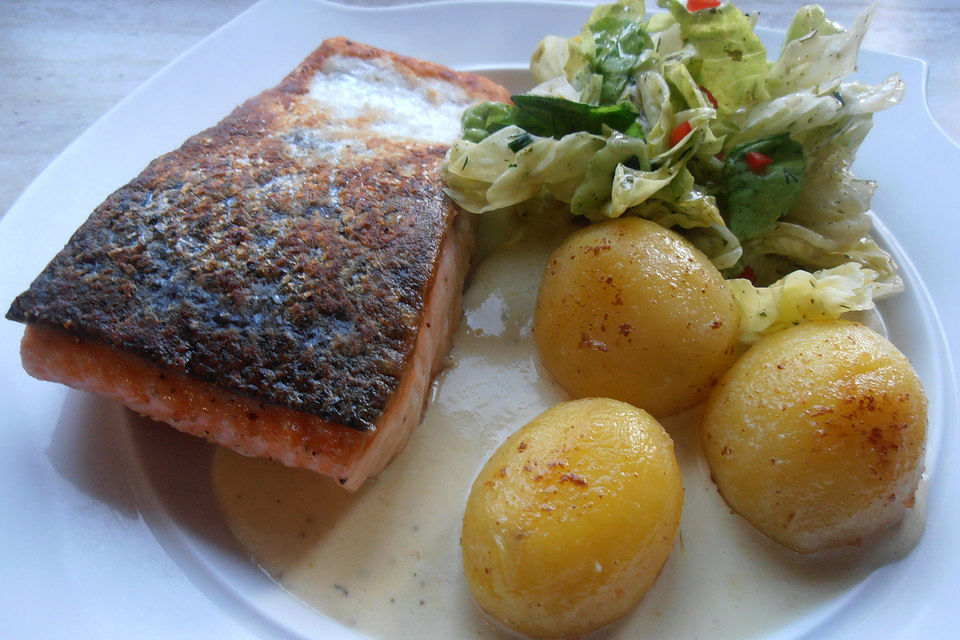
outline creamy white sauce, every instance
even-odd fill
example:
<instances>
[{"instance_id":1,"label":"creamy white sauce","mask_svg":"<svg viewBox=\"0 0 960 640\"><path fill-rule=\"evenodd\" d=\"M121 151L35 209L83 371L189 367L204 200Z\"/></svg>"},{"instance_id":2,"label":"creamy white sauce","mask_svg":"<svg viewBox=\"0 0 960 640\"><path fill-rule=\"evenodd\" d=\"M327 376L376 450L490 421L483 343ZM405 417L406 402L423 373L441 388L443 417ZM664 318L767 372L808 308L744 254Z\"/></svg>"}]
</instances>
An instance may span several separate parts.
<instances>
[{"instance_id":1,"label":"creamy white sauce","mask_svg":"<svg viewBox=\"0 0 960 640\"><path fill-rule=\"evenodd\" d=\"M465 107L475 102L462 88L440 79L402 74L389 60L380 58L364 59L347 56L332 56L325 61L321 71L314 79L309 92L310 96L321 102L333 118L343 121L362 120L363 128L392 137L421 139L426 141L446 143L457 138L460 132L460 117Z\"/></svg>"},{"instance_id":2,"label":"creamy white sauce","mask_svg":"<svg viewBox=\"0 0 960 640\"><path fill-rule=\"evenodd\" d=\"M566 396L541 367L531 332L535 296L549 252L573 227L538 233L493 252L477 269L464 299L465 317L455 337L451 365L435 380L428 410L405 450L380 476L355 494L347 494L330 479L219 449L214 462L214 489L237 538L283 588L324 614L375 638L497 638L505 635L480 614L463 577L459 541L463 511L472 481L488 457L511 432ZM923 494L902 523L863 546L804 558L771 542L728 509L712 483L698 442L695 409L664 422L675 441L685 487L684 513L676 545L658 580L637 609L620 622L591 636L597 638L740 638L770 632L821 610L880 566L906 555L923 532Z\"/></svg>"}]
</instances>

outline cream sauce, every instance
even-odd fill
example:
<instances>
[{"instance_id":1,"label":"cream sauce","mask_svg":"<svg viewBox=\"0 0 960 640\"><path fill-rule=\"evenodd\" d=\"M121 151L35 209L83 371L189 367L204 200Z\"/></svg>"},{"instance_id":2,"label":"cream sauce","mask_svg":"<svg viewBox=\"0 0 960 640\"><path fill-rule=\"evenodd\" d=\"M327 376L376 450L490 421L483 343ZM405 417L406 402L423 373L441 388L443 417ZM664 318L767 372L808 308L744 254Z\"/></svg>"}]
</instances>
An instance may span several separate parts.
<instances>
[{"instance_id":1,"label":"cream sauce","mask_svg":"<svg viewBox=\"0 0 960 640\"><path fill-rule=\"evenodd\" d=\"M477 269L464 298L464 319L455 337L450 366L435 380L428 410L405 450L381 475L351 495L329 479L260 459L246 458L222 448L216 454L213 471L214 489L233 532L261 566L286 590L324 614L374 638L497 638L505 635L480 614L463 577L459 541L463 511L470 486L486 459L510 433L567 396L540 366L532 333L532 315L541 273L553 248L574 228L561 226L548 232L540 230L492 252ZM805 557L781 548L729 511L712 482L698 442L695 409L664 422L675 441L685 487L684 513L676 545L658 580L637 609L620 622L593 635L597 638L740 638L771 632L806 616L827 613L834 600L879 567L906 555L921 536L924 521L922 492L903 522L864 546Z\"/></svg>"}]
</instances>

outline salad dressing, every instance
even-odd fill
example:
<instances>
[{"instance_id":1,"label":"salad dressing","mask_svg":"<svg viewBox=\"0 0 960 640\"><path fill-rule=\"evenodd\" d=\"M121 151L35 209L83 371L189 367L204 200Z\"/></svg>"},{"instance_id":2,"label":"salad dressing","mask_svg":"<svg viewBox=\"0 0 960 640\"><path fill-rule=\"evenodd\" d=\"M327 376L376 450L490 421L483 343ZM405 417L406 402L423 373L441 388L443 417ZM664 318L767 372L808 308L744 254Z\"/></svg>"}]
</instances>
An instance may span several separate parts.
<instances>
[{"instance_id":1,"label":"salad dressing","mask_svg":"<svg viewBox=\"0 0 960 640\"><path fill-rule=\"evenodd\" d=\"M540 365L532 332L535 296L548 255L576 225L564 222L547 229L530 226L527 235L494 249L480 247L488 255L476 270L464 298L464 317L456 334L448 367L434 382L429 407L405 450L379 477L351 495L325 477L219 448L213 466L213 485L222 510L237 539L281 587L321 613L374 638L500 638L506 633L483 617L471 595L462 572L459 539L464 507L472 482L488 457L509 434L549 407L568 398ZM741 638L771 632L786 625L827 615L839 597L879 567L904 557L919 539L924 523L923 490L901 524L861 546L803 558L767 539L728 509L712 482L698 441L697 408L663 422L674 439L685 486L685 504L678 540L658 580L639 606L620 622L593 634L591 638ZM493 222L484 226L490 237L503 241Z\"/></svg>"}]
</instances>

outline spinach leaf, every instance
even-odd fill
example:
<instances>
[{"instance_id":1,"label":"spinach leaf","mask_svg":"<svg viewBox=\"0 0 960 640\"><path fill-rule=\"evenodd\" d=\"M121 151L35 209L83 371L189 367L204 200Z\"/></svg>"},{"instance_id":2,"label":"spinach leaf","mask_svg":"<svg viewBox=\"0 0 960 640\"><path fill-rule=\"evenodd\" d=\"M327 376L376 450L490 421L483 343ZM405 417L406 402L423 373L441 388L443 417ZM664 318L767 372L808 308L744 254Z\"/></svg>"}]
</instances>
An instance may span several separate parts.
<instances>
[{"instance_id":1,"label":"spinach leaf","mask_svg":"<svg viewBox=\"0 0 960 640\"><path fill-rule=\"evenodd\" d=\"M806 163L801 145L790 138L789 134L784 133L755 140L735 147L728 155L723 166L721 178L730 231L741 241L755 237L766 230L789 210L801 190L806 168Z\"/></svg>"},{"instance_id":2,"label":"spinach leaf","mask_svg":"<svg viewBox=\"0 0 960 640\"><path fill-rule=\"evenodd\" d=\"M624 102L614 105L594 106L557 97L526 95L513 95L512 99L516 105L516 124L525 130L535 135L559 138L570 133L585 131L597 135L601 134L603 125L619 131L624 132L637 121L638 111L632 103Z\"/></svg>"},{"instance_id":3,"label":"spinach leaf","mask_svg":"<svg viewBox=\"0 0 960 640\"><path fill-rule=\"evenodd\" d=\"M533 135L560 138L567 134L582 131L601 135L604 125L640 139L644 137L638 122L638 111L632 103L624 102L616 105L594 106L557 97L526 95L515 95L511 97L516 105L512 107L503 103L487 102L467 109L461 119L465 139L474 142L479 142L495 131L514 124ZM533 140L525 140L520 148Z\"/></svg>"}]
</instances>

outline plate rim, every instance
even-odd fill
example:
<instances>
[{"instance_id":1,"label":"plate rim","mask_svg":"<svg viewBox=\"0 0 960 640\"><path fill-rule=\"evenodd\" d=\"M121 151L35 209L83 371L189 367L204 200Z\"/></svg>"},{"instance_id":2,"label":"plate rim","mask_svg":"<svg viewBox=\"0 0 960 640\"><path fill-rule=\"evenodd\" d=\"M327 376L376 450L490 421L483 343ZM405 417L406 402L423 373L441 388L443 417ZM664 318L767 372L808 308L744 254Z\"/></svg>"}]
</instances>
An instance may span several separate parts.
<instances>
[{"instance_id":1,"label":"plate rim","mask_svg":"<svg viewBox=\"0 0 960 640\"><path fill-rule=\"evenodd\" d=\"M12 224L11 219L25 214L19 212L31 193L56 164L70 161L70 151L91 131L109 121L138 95L148 91L155 81L193 56L198 48L241 21L250 19L247 15L266 6L283 4L282 0L262 0L242 12L230 21L179 55L100 116L45 167L18 197L0 220L0 236ZM324 0L299 0L300 2L326 6L348 13L389 13L399 11L428 11L442 7L453 7L459 10L465 6L481 6L493 4L505 6L534 5L546 6L591 7L594 3L578 0L496 0L492 2L437 0L421 3L407 3L386 7L360 7L335 3ZM919 270L901 245L900 254L907 259L921 286L918 292L933 312L934 332L941 344L937 355L945 359L943 368L945 397L940 413L947 414L951 403L956 406L957 373L949 339L931 292ZM928 66L923 59L865 49L863 50L920 64L923 113L939 134L958 151L960 146L947 135L931 114L927 100ZM946 466L941 459L946 455L946 447L940 446L936 467L942 469ZM940 436L943 437L949 422L948 416ZM762 26L763 31L782 32ZM888 236L896 242L896 237L886 229ZM885 228L881 219L878 226Z\"/></svg>"}]
</instances>

